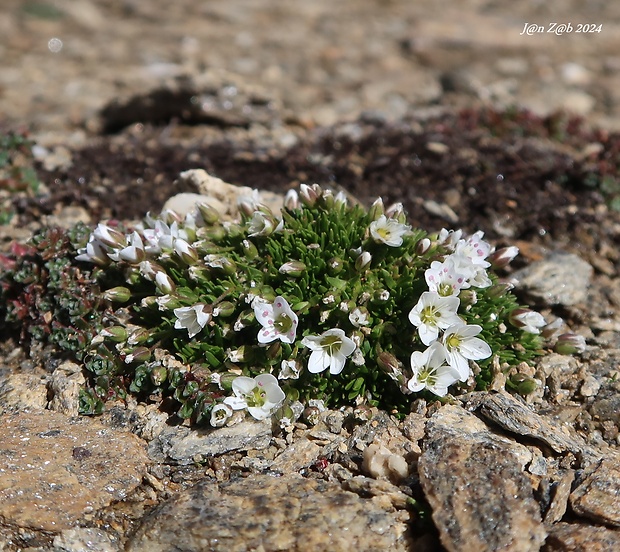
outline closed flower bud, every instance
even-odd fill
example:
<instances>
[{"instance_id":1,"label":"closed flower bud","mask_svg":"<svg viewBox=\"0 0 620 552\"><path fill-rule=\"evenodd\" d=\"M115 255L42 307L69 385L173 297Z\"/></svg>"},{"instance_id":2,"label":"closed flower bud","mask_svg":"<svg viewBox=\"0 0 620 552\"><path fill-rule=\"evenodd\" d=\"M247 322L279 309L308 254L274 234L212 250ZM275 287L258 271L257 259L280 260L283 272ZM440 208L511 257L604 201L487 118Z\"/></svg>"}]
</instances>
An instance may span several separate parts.
<instances>
[{"instance_id":1,"label":"closed flower bud","mask_svg":"<svg viewBox=\"0 0 620 552\"><path fill-rule=\"evenodd\" d=\"M125 328L121 326L113 326L102 329L100 332L100 335L113 341L119 343L125 342L127 339L127 332Z\"/></svg>"},{"instance_id":2,"label":"closed flower bud","mask_svg":"<svg viewBox=\"0 0 620 552\"><path fill-rule=\"evenodd\" d=\"M355 262L355 267L356 271L361 272L369 268L372 261L372 257L370 253L364 250L358 257Z\"/></svg>"},{"instance_id":3,"label":"closed flower bud","mask_svg":"<svg viewBox=\"0 0 620 552\"><path fill-rule=\"evenodd\" d=\"M334 208L335 202L334 196L332 190L328 189L327 189L323 191L322 196L322 202L325 207L330 210Z\"/></svg>"},{"instance_id":4,"label":"closed flower bud","mask_svg":"<svg viewBox=\"0 0 620 552\"><path fill-rule=\"evenodd\" d=\"M282 348L281 343L279 340L272 343L267 349L267 358L271 360L276 360L280 359L282 352Z\"/></svg>"},{"instance_id":5,"label":"closed flower bud","mask_svg":"<svg viewBox=\"0 0 620 552\"><path fill-rule=\"evenodd\" d=\"M239 374L231 372L222 373L218 383L220 388L225 391L229 391L232 390L232 385L233 381L239 377Z\"/></svg>"},{"instance_id":6,"label":"closed flower bud","mask_svg":"<svg viewBox=\"0 0 620 552\"><path fill-rule=\"evenodd\" d=\"M236 264L231 260L226 257L219 255L207 255L205 258L206 265L210 267L221 271L227 275L231 275L235 274L236 270Z\"/></svg>"},{"instance_id":7,"label":"closed flower bud","mask_svg":"<svg viewBox=\"0 0 620 552\"><path fill-rule=\"evenodd\" d=\"M346 194L341 191L336 194L336 195L334 199L334 206L339 209L344 208L348 205L348 200Z\"/></svg>"},{"instance_id":8,"label":"closed flower bud","mask_svg":"<svg viewBox=\"0 0 620 552\"><path fill-rule=\"evenodd\" d=\"M586 341L584 337L580 335L572 333L566 333L558 336L555 348L556 352L565 355L575 354L584 352L586 347Z\"/></svg>"},{"instance_id":9,"label":"closed flower bud","mask_svg":"<svg viewBox=\"0 0 620 552\"><path fill-rule=\"evenodd\" d=\"M528 395L532 393L538 388L539 384L537 380L523 374L516 374L510 377L510 382L516 389L518 393L524 396Z\"/></svg>"},{"instance_id":10,"label":"closed flower bud","mask_svg":"<svg viewBox=\"0 0 620 552\"><path fill-rule=\"evenodd\" d=\"M312 208L316 203L319 196L317 192L314 187L311 187L305 184L300 184L299 198L303 204L307 207Z\"/></svg>"},{"instance_id":11,"label":"closed flower bud","mask_svg":"<svg viewBox=\"0 0 620 552\"><path fill-rule=\"evenodd\" d=\"M150 375L152 383L156 386L159 386L166 381L167 377L167 369L163 366L160 365L153 368Z\"/></svg>"},{"instance_id":12,"label":"closed flower bud","mask_svg":"<svg viewBox=\"0 0 620 552\"><path fill-rule=\"evenodd\" d=\"M488 298L493 299L497 299L504 296L509 291L515 287L509 283L497 283L487 288L485 292Z\"/></svg>"},{"instance_id":13,"label":"closed flower bud","mask_svg":"<svg viewBox=\"0 0 620 552\"><path fill-rule=\"evenodd\" d=\"M232 302L228 301L222 301L214 307L213 312L213 316L219 316L226 317L230 316L235 313L236 307Z\"/></svg>"},{"instance_id":14,"label":"closed flower bud","mask_svg":"<svg viewBox=\"0 0 620 552\"><path fill-rule=\"evenodd\" d=\"M369 210L369 217L371 221L375 221L379 219L383 215L385 214L385 209L383 201L381 197L380 197L374 201Z\"/></svg>"},{"instance_id":15,"label":"closed flower bud","mask_svg":"<svg viewBox=\"0 0 620 552\"><path fill-rule=\"evenodd\" d=\"M218 222L220 216L218 211L213 207L207 203L202 202L197 205L198 210L202 219L206 225L212 225Z\"/></svg>"},{"instance_id":16,"label":"closed flower bud","mask_svg":"<svg viewBox=\"0 0 620 552\"><path fill-rule=\"evenodd\" d=\"M188 265L194 265L198 260L198 254L194 247L193 247L186 241L182 239L178 238L174 240L174 250L176 254L180 257L182 261Z\"/></svg>"},{"instance_id":17,"label":"closed flower bud","mask_svg":"<svg viewBox=\"0 0 620 552\"><path fill-rule=\"evenodd\" d=\"M396 202L386 209L385 214L386 218L399 219L400 216L404 214L404 205L400 202Z\"/></svg>"},{"instance_id":18,"label":"closed flower bud","mask_svg":"<svg viewBox=\"0 0 620 552\"><path fill-rule=\"evenodd\" d=\"M125 246L126 240L126 235L100 222L97 227L93 232L93 236L100 242L112 248L121 248Z\"/></svg>"},{"instance_id":19,"label":"closed flower bud","mask_svg":"<svg viewBox=\"0 0 620 552\"><path fill-rule=\"evenodd\" d=\"M559 335L561 332L565 322L562 318L558 317L552 322L548 324L542 329L541 334L543 338L547 339L551 339Z\"/></svg>"},{"instance_id":20,"label":"closed flower bud","mask_svg":"<svg viewBox=\"0 0 620 552\"><path fill-rule=\"evenodd\" d=\"M137 345L143 343L147 341L151 335L149 331L144 328L138 328L128 333L127 344L130 345Z\"/></svg>"},{"instance_id":21,"label":"closed flower bud","mask_svg":"<svg viewBox=\"0 0 620 552\"><path fill-rule=\"evenodd\" d=\"M299 196L296 190L292 189L287 192L287 193L284 199L284 207L289 210L294 210L300 208L300 203Z\"/></svg>"},{"instance_id":22,"label":"closed flower bud","mask_svg":"<svg viewBox=\"0 0 620 552\"><path fill-rule=\"evenodd\" d=\"M303 262L299 261L290 261L285 263L279 268L279 272L293 277L298 277L303 274L307 267Z\"/></svg>"},{"instance_id":23,"label":"closed flower bud","mask_svg":"<svg viewBox=\"0 0 620 552\"><path fill-rule=\"evenodd\" d=\"M514 246L508 246L500 249L491 254L487 259L491 264L494 269L500 269L505 267L509 265L512 260L518 255L519 251L518 247Z\"/></svg>"},{"instance_id":24,"label":"closed flower bud","mask_svg":"<svg viewBox=\"0 0 620 552\"><path fill-rule=\"evenodd\" d=\"M193 265L188 268L188 275L190 279L196 282L201 283L205 283L211 280L211 276L210 271L206 268L202 266L198 265Z\"/></svg>"},{"instance_id":25,"label":"closed flower bud","mask_svg":"<svg viewBox=\"0 0 620 552\"><path fill-rule=\"evenodd\" d=\"M255 212L257 207L255 201L250 197L245 196L239 198L237 204L239 210L242 215L248 218L252 218Z\"/></svg>"},{"instance_id":26,"label":"closed flower bud","mask_svg":"<svg viewBox=\"0 0 620 552\"><path fill-rule=\"evenodd\" d=\"M428 238L422 238L417 242L416 247L416 253L419 255L423 255L430 249L431 245L431 240Z\"/></svg>"},{"instance_id":27,"label":"closed flower bud","mask_svg":"<svg viewBox=\"0 0 620 552\"><path fill-rule=\"evenodd\" d=\"M333 276L338 274L343 271L344 265L344 261L337 257L333 257L327 261L327 270L329 274Z\"/></svg>"},{"instance_id":28,"label":"closed flower bud","mask_svg":"<svg viewBox=\"0 0 620 552\"><path fill-rule=\"evenodd\" d=\"M226 237L226 231L223 226L219 225L214 225L207 230L206 235L211 241L218 242Z\"/></svg>"},{"instance_id":29,"label":"closed flower bud","mask_svg":"<svg viewBox=\"0 0 620 552\"><path fill-rule=\"evenodd\" d=\"M124 303L130 300L132 295L130 290L126 287L122 286L118 286L107 290L102 294L105 300L117 303Z\"/></svg>"},{"instance_id":30,"label":"closed flower bud","mask_svg":"<svg viewBox=\"0 0 620 552\"><path fill-rule=\"evenodd\" d=\"M388 301L390 297L390 292L387 290L379 290L375 291L372 297L372 301L376 303L384 303Z\"/></svg>"},{"instance_id":31,"label":"closed flower bud","mask_svg":"<svg viewBox=\"0 0 620 552\"><path fill-rule=\"evenodd\" d=\"M249 240L246 239L242 241L241 245L245 255L249 260L255 259L258 255L258 251L255 245Z\"/></svg>"},{"instance_id":32,"label":"closed flower bud","mask_svg":"<svg viewBox=\"0 0 620 552\"><path fill-rule=\"evenodd\" d=\"M390 353L383 351L377 355L377 363L382 370L393 380L400 384L404 384L406 380L403 371L402 365L396 357Z\"/></svg>"},{"instance_id":33,"label":"closed flower bud","mask_svg":"<svg viewBox=\"0 0 620 552\"><path fill-rule=\"evenodd\" d=\"M478 299L476 290L470 289L464 289L466 290L461 290L458 296L459 297L461 306L465 307L471 305L475 305Z\"/></svg>"},{"instance_id":34,"label":"closed flower bud","mask_svg":"<svg viewBox=\"0 0 620 552\"><path fill-rule=\"evenodd\" d=\"M144 347L136 347L125 355L124 361L126 364L130 364L134 362L142 363L143 362L147 362L151 357L151 352L148 348Z\"/></svg>"},{"instance_id":35,"label":"closed flower bud","mask_svg":"<svg viewBox=\"0 0 620 552\"><path fill-rule=\"evenodd\" d=\"M167 273L163 272L157 272L155 276L155 284L159 291L165 294L169 294L175 292L176 286Z\"/></svg>"}]
</instances>

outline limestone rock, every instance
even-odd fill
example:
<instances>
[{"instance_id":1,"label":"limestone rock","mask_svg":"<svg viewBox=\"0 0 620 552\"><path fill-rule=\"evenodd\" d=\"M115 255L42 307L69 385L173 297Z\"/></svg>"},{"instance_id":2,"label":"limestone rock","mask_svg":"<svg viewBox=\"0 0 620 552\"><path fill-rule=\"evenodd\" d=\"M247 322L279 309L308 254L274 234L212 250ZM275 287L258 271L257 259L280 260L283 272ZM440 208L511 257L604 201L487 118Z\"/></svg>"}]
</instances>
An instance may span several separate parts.
<instances>
[{"instance_id":1,"label":"limestone rock","mask_svg":"<svg viewBox=\"0 0 620 552\"><path fill-rule=\"evenodd\" d=\"M259 450L266 448L270 443L272 435L270 420L260 421L246 420L238 424L228 427L213 429L188 428L183 426L173 427L168 427L159 433L149 445L148 453L153 460L159 462L170 462L182 465L190 465L198 459L221 454L232 451Z\"/></svg>"},{"instance_id":2,"label":"limestone rock","mask_svg":"<svg viewBox=\"0 0 620 552\"><path fill-rule=\"evenodd\" d=\"M80 391L86 381L82 373L81 366L71 361L65 361L55 369L51 376L48 386L53 395L49 405L49 409L71 416L77 416L79 412L79 397Z\"/></svg>"},{"instance_id":3,"label":"limestone rock","mask_svg":"<svg viewBox=\"0 0 620 552\"><path fill-rule=\"evenodd\" d=\"M140 484L148 460L141 440L132 434L115 431L89 419L75 420L47 410L39 410L5 415L0 426L0 518L14 526L57 532L70 528L81 518L125 497Z\"/></svg>"},{"instance_id":4,"label":"limestone rock","mask_svg":"<svg viewBox=\"0 0 620 552\"><path fill-rule=\"evenodd\" d=\"M472 414L457 406L448 405L441 408L432 416L427 425L427 437L418 465L421 485L433 511L432 517L439 531L442 544L450 552L478 552L499 550L528 552L539 549L547 535L541 521L539 506L533 497L531 485L523 469L528 454L524 447L492 432Z\"/></svg>"},{"instance_id":5,"label":"limestone rock","mask_svg":"<svg viewBox=\"0 0 620 552\"><path fill-rule=\"evenodd\" d=\"M325 550L333 552L355 550L359 552L385 550L396 552L408 550L407 525L399 520L398 513L340 488L337 484L294 476L273 477L265 475L252 475L245 478L219 484L208 480L201 481L194 487L165 503L145 520L127 546L127 552L162 552L172 550L201 550L239 552L250 550L299 552Z\"/></svg>"},{"instance_id":6,"label":"limestone rock","mask_svg":"<svg viewBox=\"0 0 620 552\"><path fill-rule=\"evenodd\" d=\"M620 531L612 530L604 527L574 523L566 523L562 522L553 526L543 549L544 552L609 552L615 550L620 550Z\"/></svg>"},{"instance_id":7,"label":"limestone rock","mask_svg":"<svg viewBox=\"0 0 620 552\"><path fill-rule=\"evenodd\" d=\"M25 373L13 373L3 377L0 381L0 407L8 409L22 409L27 408L44 409L47 405L47 393L46 382L44 378L35 374Z\"/></svg>"},{"instance_id":8,"label":"limestone rock","mask_svg":"<svg viewBox=\"0 0 620 552\"><path fill-rule=\"evenodd\" d=\"M620 456L605 457L598 465L590 467L583 479L570 496L570 503L573 511L579 515L585 516L598 522L613 526L620 527L620 509L619 505L620 489Z\"/></svg>"},{"instance_id":9,"label":"limestone rock","mask_svg":"<svg viewBox=\"0 0 620 552\"><path fill-rule=\"evenodd\" d=\"M573 305L584 302L587 297L588 288L593 274L593 269L591 265L576 255L563 252L555 252L545 259L533 263L525 268L514 273L512 279L518 288L522 289L535 301L544 305Z\"/></svg>"}]
</instances>

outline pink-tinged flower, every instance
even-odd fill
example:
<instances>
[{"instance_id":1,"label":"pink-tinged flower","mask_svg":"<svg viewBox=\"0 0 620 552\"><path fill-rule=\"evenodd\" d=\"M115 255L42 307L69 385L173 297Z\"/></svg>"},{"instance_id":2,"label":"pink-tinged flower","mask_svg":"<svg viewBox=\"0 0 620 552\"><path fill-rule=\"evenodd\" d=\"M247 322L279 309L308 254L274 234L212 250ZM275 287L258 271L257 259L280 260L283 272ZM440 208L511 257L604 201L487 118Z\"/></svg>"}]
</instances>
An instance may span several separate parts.
<instances>
[{"instance_id":1,"label":"pink-tinged flower","mask_svg":"<svg viewBox=\"0 0 620 552\"><path fill-rule=\"evenodd\" d=\"M336 375L342 372L346 359L356 350L356 345L354 341L346 336L342 329L337 328L328 330L317 336L308 336L304 337L301 343L313 351L308 362L308 371L312 373L319 373L329 368L331 374Z\"/></svg>"},{"instance_id":2,"label":"pink-tinged flower","mask_svg":"<svg viewBox=\"0 0 620 552\"><path fill-rule=\"evenodd\" d=\"M493 353L490 347L483 339L476 337L482 330L481 326L477 325L467 325L462 323L447 328L442 339L446 353L446 359L449 365L455 369L459 375L459 380L463 382L467 381L470 371L469 364L469 360L479 360L487 358Z\"/></svg>"},{"instance_id":3,"label":"pink-tinged flower","mask_svg":"<svg viewBox=\"0 0 620 552\"><path fill-rule=\"evenodd\" d=\"M425 345L429 345L438 338L439 330L444 330L452 325L462 323L462 321L457 313L460 302L459 298L453 296L443 297L436 293L428 291L422 294L418 302L409 313L409 319L412 324L418 328L418 332L421 340Z\"/></svg>"},{"instance_id":4,"label":"pink-tinged flower","mask_svg":"<svg viewBox=\"0 0 620 552\"><path fill-rule=\"evenodd\" d=\"M425 278L430 291L438 294L444 297L458 295L460 290L465 283L466 279L464 274L457 272L456 266L452 256L448 256L443 262L437 261L433 261L430 266L425 272Z\"/></svg>"},{"instance_id":5,"label":"pink-tinged flower","mask_svg":"<svg viewBox=\"0 0 620 552\"><path fill-rule=\"evenodd\" d=\"M487 268L491 265L486 259L491 252L492 248L490 244L481 238L485 235L482 231L478 231L466 239L462 239L457 242L455 249L455 254L469 258L474 265L478 265Z\"/></svg>"},{"instance_id":6,"label":"pink-tinged flower","mask_svg":"<svg viewBox=\"0 0 620 552\"><path fill-rule=\"evenodd\" d=\"M223 403L229 406L234 410L238 410L247 409L251 416L258 420L263 420L270 416L273 410L277 409L281 405L285 398L285 394L279 386L276 378L270 374L262 374L252 378L241 376L235 378L232 383L232 390L235 396L225 398Z\"/></svg>"},{"instance_id":7,"label":"pink-tinged flower","mask_svg":"<svg viewBox=\"0 0 620 552\"><path fill-rule=\"evenodd\" d=\"M269 343L277 339L285 343L293 343L295 340L298 321L297 315L293 312L288 303L283 297L277 296L272 304L258 298L254 301L253 306L256 319L263 327L258 334L258 339L259 343Z\"/></svg>"},{"instance_id":8,"label":"pink-tinged flower","mask_svg":"<svg viewBox=\"0 0 620 552\"><path fill-rule=\"evenodd\" d=\"M409 232L410 227L401 223L394 219L389 219L384 215L382 215L376 220L370 223L370 235L376 242L383 243L392 247L398 247L402 245L403 241L403 236Z\"/></svg>"},{"instance_id":9,"label":"pink-tinged flower","mask_svg":"<svg viewBox=\"0 0 620 552\"><path fill-rule=\"evenodd\" d=\"M419 392L426 388L437 396L446 396L448 387L458 381L459 377L459 373L452 367L446 363L446 354L443 346L440 342L435 342L423 352L416 351L411 354L411 367L413 372L413 376L407 383L408 390L412 392Z\"/></svg>"},{"instance_id":10,"label":"pink-tinged flower","mask_svg":"<svg viewBox=\"0 0 620 552\"><path fill-rule=\"evenodd\" d=\"M212 314L205 304L199 304L189 307L183 307L175 308L173 312L177 318L174 325L175 329L187 329L189 337L192 338L200 332L212 318Z\"/></svg>"}]
</instances>

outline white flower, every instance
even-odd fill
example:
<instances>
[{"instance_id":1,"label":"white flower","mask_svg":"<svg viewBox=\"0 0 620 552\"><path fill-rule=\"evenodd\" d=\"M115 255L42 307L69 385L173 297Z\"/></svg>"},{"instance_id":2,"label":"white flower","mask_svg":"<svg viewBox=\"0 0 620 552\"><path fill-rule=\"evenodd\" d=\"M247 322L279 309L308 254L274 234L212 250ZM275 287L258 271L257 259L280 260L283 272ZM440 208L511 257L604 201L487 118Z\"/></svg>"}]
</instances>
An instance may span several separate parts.
<instances>
[{"instance_id":1,"label":"white flower","mask_svg":"<svg viewBox=\"0 0 620 552\"><path fill-rule=\"evenodd\" d=\"M381 215L376 221L371 222L370 227L370 236L376 241L392 247L399 247L403 242L403 236L409 232L410 228L408 225L402 224L394 219L388 219L385 215Z\"/></svg>"},{"instance_id":2,"label":"white flower","mask_svg":"<svg viewBox=\"0 0 620 552\"><path fill-rule=\"evenodd\" d=\"M425 278L430 291L437 293L441 296L446 296L457 295L465 283L466 276L458 272L453 257L448 255L443 262L437 261L433 261L430 266L425 272Z\"/></svg>"},{"instance_id":3,"label":"white flower","mask_svg":"<svg viewBox=\"0 0 620 552\"><path fill-rule=\"evenodd\" d=\"M118 248L124 246L126 238L124 234L100 222L97 227L93 232L91 238L93 238L99 242L112 248Z\"/></svg>"},{"instance_id":4,"label":"white flower","mask_svg":"<svg viewBox=\"0 0 620 552\"><path fill-rule=\"evenodd\" d=\"M227 421L233 414L233 410L228 404L220 403L213 407L211 413L210 424L214 427L220 427L224 425Z\"/></svg>"},{"instance_id":5,"label":"white flower","mask_svg":"<svg viewBox=\"0 0 620 552\"><path fill-rule=\"evenodd\" d=\"M450 256L457 272L465 276L465 280L461 288L466 289L472 286L482 288L489 287L492 283L486 271L486 267L481 264L476 264L471 257L454 253Z\"/></svg>"},{"instance_id":6,"label":"white flower","mask_svg":"<svg viewBox=\"0 0 620 552\"><path fill-rule=\"evenodd\" d=\"M79 261L92 262L100 266L105 266L109 264L110 260L108 256L106 246L103 244L92 235L91 235L88 242L85 247L78 250L78 254L75 259Z\"/></svg>"},{"instance_id":7,"label":"white flower","mask_svg":"<svg viewBox=\"0 0 620 552\"><path fill-rule=\"evenodd\" d=\"M283 360L281 363L281 367L280 371L278 375L278 379L298 379L300 372L301 368L297 360Z\"/></svg>"},{"instance_id":8,"label":"white flower","mask_svg":"<svg viewBox=\"0 0 620 552\"><path fill-rule=\"evenodd\" d=\"M198 304L190 307L183 307L175 308L173 312L177 318L174 326L176 330L186 328L190 339L199 333L211 319L211 312L207 311L205 304Z\"/></svg>"},{"instance_id":9,"label":"white flower","mask_svg":"<svg viewBox=\"0 0 620 552\"><path fill-rule=\"evenodd\" d=\"M234 410L247 409L251 416L258 420L263 420L271 415L271 411L279 407L285 398L285 394L279 386L275 377L270 374L261 374L252 379L244 376L240 376L234 379L232 383L232 390L235 396L225 398L224 403L228 405Z\"/></svg>"},{"instance_id":10,"label":"white flower","mask_svg":"<svg viewBox=\"0 0 620 552\"><path fill-rule=\"evenodd\" d=\"M459 380L459 374L456 370L446 363L446 353L442 343L435 342L423 352L416 351L411 354L411 366L413 373L413 377L408 381L407 388L412 392L419 392L425 388L439 396L445 396L449 386Z\"/></svg>"},{"instance_id":11,"label":"white flower","mask_svg":"<svg viewBox=\"0 0 620 552\"><path fill-rule=\"evenodd\" d=\"M358 327L365 326L369 324L369 314L367 309L363 307L362 308L356 307L349 315L349 320L353 326Z\"/></svg>"},{"instance_id":12,"label":"white flower","mask_svg":"<svg viewBox=\"0 0 620 552\"><path fill-rule=\"evenodd\" d=\"M523 331L535 334L540 334L540 329L547 324L544 318L540 313L524 308L517 308L512 311L509 316L510 322L515 326L522 329Z\"/></svg>"},{"instance_id":13,"label":"white flower","mask_svg":"<svg viewBox=\"0 0 620 552\"><path fill-rule=\"evenodd\" d=\"M462 230L449 230L442 228L438 235L437 240L439 244L443 245L453 251L457 243L461 240L462 234Z\"/></svg>"},{"instance_id":14,"label":"white flower","mask_svg":"<svg viewBox=\"0 0 620 552\"><path fill-rule=\"evenodd\" d=\"M298 321L297 315L293 312L288 303L283 297L277 296L272 304L260 299L256 299L253 303L253 307L256 319L263 327L258 334L258 339L259 343L269 343L277 339L285 343L293 343L295 340Z\"/></svg>"},{"instance_id":15,"label":"white flower","mask_svg":"<svg viewBox=\"0 0 620 552\"><path fill-rule=\"evenodd\" d=\"M114 252L109 254L110 258L115 261L124 261L131 264L138 264L143 261L146 255L142 239L138 233L135 231L127 237L126 246L119 249L115 249Z\"/></svg>"},{"instance_id":16,"label":"white flower","mask_svg":"<svg viewBox=\"0 0 620 552\"><path fill-rule=\"evenodd\" d=\"M418 302L409 313L409 319L412 324L418 328L418 332L421 340L425 345L429 345L438 338L439 330L444 330L452 325L457 324L462 322L457 313L460 302L459 298L451 296L444 297L432 292L423 292Z\"/></svg>"},{"instance_id":17,"label":"white flower","mask_svg":"<svg viewBox=\"0 0 620 552\"><path fill-rule=\"evenodd\" d=\"M182 259L182 261L189 265L192 265L198 261L198 255L194 247L189 244L186 240L179 238L175 238L173 244L174 250L177 255Z\"/></svg>"},{"instance_id":18,"label":"white flower","mask_svg":"<svg viewBox=\"0 0 620 552\"><path fill-rule=\"evenodd\" d=\"M487 358L493 353L490 347L484 340L474 336L479 334L482 330L481 326L475 325L457 324L446 329L442 339L446 352L446 358L450 366L454 368L459 374L459 380L463 382L467 381L470 371L468 360L479 360Z\"/></svg>"},{"instance_id":19,"label":"white flower","mask_svg":"<svg viewBox=\"0 0 620 552\"><path fill-rule=\"evenodd\" d=\"M490 266L490 262L485 260L491 252L492 248L489 243L482 239L484 233L482 231L478 231L466 239L462 239L458 241L455 247L455 254L464 256L471 259L472 263L486 268Z\"/></svg>"},{"instance_id":20,"label":"white flower","mask_svg":"<svg viewBox=\"0 0 620 552\"><path fill-rule=\"evenodd\" d=\"M329 368L331 374L336 375L342 371L347 357L351 355L356 348L355 342L346 336L342 329L336 328L325 331L319 336L308 336L304 337L301 343L313 351L308 362L308 370L312 373L319 373Z\"/></svg>"}]
</instances>

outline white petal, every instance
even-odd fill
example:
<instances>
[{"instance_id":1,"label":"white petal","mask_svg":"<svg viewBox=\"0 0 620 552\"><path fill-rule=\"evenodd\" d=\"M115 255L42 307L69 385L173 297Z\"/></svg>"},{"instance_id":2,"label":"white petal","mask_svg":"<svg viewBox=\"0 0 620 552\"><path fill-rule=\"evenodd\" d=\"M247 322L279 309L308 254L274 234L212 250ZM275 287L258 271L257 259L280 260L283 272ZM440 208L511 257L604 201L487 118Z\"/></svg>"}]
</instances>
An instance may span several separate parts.
<instances>
[{"instance_id":1,"label":"white petal","mask_svg":"<svg viewBox=\"0 0 620 552\"><path fill-rule=\"evenodd\" d=\"M340 352L330 357L330 372L333 376L341 373L343 369L346 359Z\"/></svg>"},{"instance_id":2,"label":"white petal","mask_svg":"<svg viewBox=\"0 0 620 552\"><path fill-rule=\"evenodd\" d=\"M320 350L316 350L312 353L308 362L308 371L311 373L318 373L322 372L327 369L330 365L330 356L321 348Z\"/></svg>"},{"instance_id":3,"label":"white petal","mask_svg":"<svg viewBox=\"0 0 620 552\"><path fill-rule=\"evenodd\" d=\"M245 400L239 397L226 397L223 402L229 406L234 410L241 410L246 408L247 404Z\"/></svg>"},{"instance_id":4,"label":"white petal","mask_svg":"<svg viewBox=\"0 0 620 552\"><path fill-rule=\"evenodd\" d=\"M256 383L254 379L244 376L239 376L233 380L232 385L232 389L234 393L238 396L242 395L249 394L253 391L256 386Z\"/></svg>"}]
</instances>

